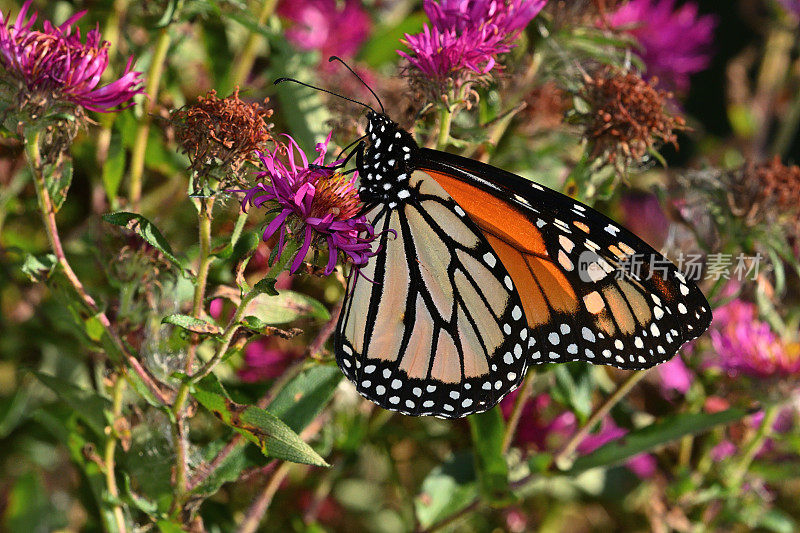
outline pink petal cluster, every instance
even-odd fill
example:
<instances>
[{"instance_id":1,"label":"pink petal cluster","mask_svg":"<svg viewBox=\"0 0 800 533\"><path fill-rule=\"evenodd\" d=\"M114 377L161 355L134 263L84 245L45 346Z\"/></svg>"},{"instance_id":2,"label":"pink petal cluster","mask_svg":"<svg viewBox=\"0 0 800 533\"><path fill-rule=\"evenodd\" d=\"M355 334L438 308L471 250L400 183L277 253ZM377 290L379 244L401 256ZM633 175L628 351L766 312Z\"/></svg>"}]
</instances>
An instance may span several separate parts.
<instances>
[{"instance_id":1,"label":"pink petal cluster","mask_svg":"<svg viewBox=\"0 0 800 533\"><path fill-rule=\"evenodd\" d=\"M588 454L609 443L617 440L625 436L629 430L617 426L611 417L606 417L601 423L601 428L597 433L588 435L578 446L578 451L583 454ZM651 455L646 453L642 453L631 458L626 461L625 466L640 478L648 478L655 474L657 467L656 459Z\"/></svg>"},{"instance_id":2,"label":"pink petal cluster","mask_svg":"<svg viewBox=\"0 0 800 533\"><path fill-rule=\"evenodd\" d=\"M709 15L702 16L698 14L698 5L690 0L676 8L676 0L630 0L608 17L609 24L614 28L632 35L640 43L642 55L649 77L657 77L661 85L669 89L684 92L688 90L690 85L690 76L707 68L711 59L711 47L717 22L716 17Z\"/></svg>"},{"instance_id":3,"label":"pink petal cluster","mask_svg":"<svg viewBox=\"0 0 800 533\"><path fill-rule=\"evenodd\" d=\"M42 31L34 30L33 25L37 17L35 13L25 20L32 1L28 0L24 4L12 24L10 17L0 14L0 65L12 76L21 82L30 93L62 99L89 110L100 112L111 112L127 102L136 94L143 92L141 73L131 70L134 58L130 57L121 78L106 85L97 87L108 65L108 42L102 40L97 27L87 33L85 44L82 40L79 29L72 27L86 12L79 12L57 27L44 20Z\"/></svg>"},{"instance_id":4,"label":"pink petal cluster","mask_svg":"<svg viewBox=\"0 0 800 533\"><path fill-rule=\"evenodd\" d=\"M795 14L800 16L800 0L779 0L782 5L789 11Z\"/></svg>"},{"instance_id":5,"label":"pink petal cluster","mask_svg":"<svg viewBox=\"0 0 800 533\"><path fill-rule=\"evenodd\" d=\"M278 14L294 23L286 32L286 37L301 50L320 50L323 60L332 55L347 57L354 56L368 36L371 28L371 21L361 4L360 0L346 0L343 4L333 0L284 0L279 5Z\"/></svg>"},{"instance_id":6,"label":"pink petal cluster","mask_svg":"<svg viewBox=\"0 0 800 533\"><path fill-rule=\"evenodd\" d=\"M736 299L714 310L714 328L710 333L713 347L716 352L717 358L713 363L719 366L733 376L743 374L756 377L785 376L800 372L800 347L796 344L786 344L775 334L767 323L758 319L755 304Z\"/></svg>"},{"instance_id":7,"label":"pink petal cluster","mask_svg":"<svg viewBox=\"0 0 800 533\"><path fill-rule=\"evenodd\" d=\"M281 375L298 354L276 348L269 339L259 339L248 344L244 351L244 365L238 372L239 378L243 381L249 383L273 379Z\"/></svg>"},{"instance_id":8,"label":"pink petal cluster","mask_svg":"<svg viewBox=\"0 0 800 533\"><path fill-rule=\"evenodd\" d=\"M311 163L293 138L287 135L289 146L279 144L272 153L258 154L266 170L258 174L258 179L265 180L246 192L241 206L269 207L276 203L280 213L265 227L263 235L265 241L279 233L278 256L283 252L287 236L291 236L303 242L290 267L290 272L295 273L300 267L310 248L323 240L327 245L329 256L324 274L329 275L333 272L340 252L346 255L356 267L363 266L376 253L372 251L372 243L376 237L373 229L364 216L359 214L360 206L356 185L357 173L348 178L323 165L331 135L322 143L316 144L317 158ZM295 151L299 153L300 161L295 161ZM288 165L281 160L285 155Z\"/></svg>"},{"instance_id":9,"label":"pink petal cluster","mask_svg":"<svg viewBox=\"0 0 800 533\"><path fill-rule=\"evenodd\" d=\"M519 34L546 4L547 0L444 0L438 1L426 0L423 6L431 24L425 24L421 33L413 35L406 34L403 42L412 52L397 51L418 73L439 82L449 79L464 82L460 77L469 77L469 73L480 75L488 74L495 66L497 55L510 51L514 46L513 42Z\"/></svg>"}]
</instances>

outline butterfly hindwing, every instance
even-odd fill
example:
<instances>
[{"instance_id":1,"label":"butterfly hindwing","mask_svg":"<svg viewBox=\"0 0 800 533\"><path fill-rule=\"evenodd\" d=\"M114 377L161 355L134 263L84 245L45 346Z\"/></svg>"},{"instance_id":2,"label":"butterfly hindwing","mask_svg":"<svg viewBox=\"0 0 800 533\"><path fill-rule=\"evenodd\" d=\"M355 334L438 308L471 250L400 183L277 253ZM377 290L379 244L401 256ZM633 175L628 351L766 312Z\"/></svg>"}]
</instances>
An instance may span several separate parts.
<instances>
[{"instance_id":1,"label":"butterfly hindwing","mask_svg":"<svg viewBox=\"0 0 800 533\"><path fill-rule=\"evenodd\" d=\"M448 417L460 417L492 407L506 394L518 386L526 373L530 338L520 300L507 271L480 230L444 190L426 174L417 171L411 178L410 197L394 210L380 204L367 214L380 236L381 252L362 270L351 275L334 342L338 364L360 393L382 407L415 415L431 414Z\"/></svg>"},{"instance_id":2,"label":"butterfly hindwing","mask_svg":"<svg viewBox=\"0 0 800 533\"><path fill-rule=\"evenodd\" d=\"M435 178L479 226L513 278L519 292L534 343L529 352L531 362L538 363L579 360L631 369L651 367L672 357L682 344L700 335L710 325L711 315L709 306L699 289L685 279L672 264L643 241L600 213L566 196L499 169L446 153L422 149L415 156L415 164Z\"/></svg>"}]
</instances>

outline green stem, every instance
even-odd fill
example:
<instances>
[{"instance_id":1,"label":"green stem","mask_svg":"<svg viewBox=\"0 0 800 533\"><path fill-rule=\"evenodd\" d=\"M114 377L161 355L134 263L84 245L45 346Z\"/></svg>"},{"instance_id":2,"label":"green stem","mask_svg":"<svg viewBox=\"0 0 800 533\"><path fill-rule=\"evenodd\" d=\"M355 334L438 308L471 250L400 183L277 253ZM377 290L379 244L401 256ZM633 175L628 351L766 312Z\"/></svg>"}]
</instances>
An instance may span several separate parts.
<instances>
[{"instance_id":1,"label":"green stem","mask_svg":"<svg viewBox=\"0 0 800 533\"><path fill-rule=\"evenodd\" d=\"M576 450L589 433L610 411L617 403L619 403L636 384L644 378L648 370L646 369L633 372L628 377L614 392L601 406L597 408L587 421L569 440L556 455L553 462L559 468L563 470L568 469L573 461Z\"/></svg>"},{"instance_id":2,"label":"green stem","mask_svg":"<svg viewBox=\"0 0 800 533\"><path fill-rule=\"evenodd\" d=\"M241 235L247 220L248 215L249 214L241 210L238 216L233 230L231 234L231 248L235 247Z\"/></svg>"},{"instance_id":3,"label":"green stem","mask_svg":"<svg viewBox=\"0 0 800 533\"><path fill-rule=\"evenodd\" d=\"M104 460L105 472L107 488L113 502L113 513L118 532L123 533L127 531L124 514L121 506L118 502L119 498L119 493L116 481L115 472L115 453L117 444L118 436L113 425L109 429L105 447ZM122 376L117 376L112 389L112 410L114 422L122 416L122 403L125 386L125 381Z\"/></svg>"},{"instance_id":4,"label":"green stem","mask_svg":"<svg viewBox=\"0 0 800 533\"><path fill-rule=\"evenodd\" d=\"M87 292L67 260L60 238L55 217L55 209L49 194L43 172L41 156L39 145L40 139L40 132L35 132L31 137L25 139L25 147L27 158L31 171L41 214L50 247L56 257L62 272L81 301L94 315L115 347L124 357L130 366L139 376L148 388L161 402L166 403L166 398L160 387L149 373L129 351L120 337L113 328L106 314L100 310L94 300Z\"/></svg>"},{"instance_id":5,"label":"green stem","mask_svg":"<svg viewBox=\"0 0 800 533\"><path fill-rule=\"evenodd\" d=\"M193 296L192 317L201 318L203 302L205 297L208 274L214 259L210 252L211 248L211 218L214 202L214 198L204 198L199 201L198 210L199 239L200 253L198 272ZM185 366L187 373L191 372L195 357L195 353L200 340L200 336L194 335L191 344Z\"/></svg>"},{"instance_id":6,"label":"green stem","mask_svg":"<svg viewBox=\"0 0 800 533\"><path fill-rule=\"evenodd\" d=\"M234 62L234 67L231 75L230 82L223 92L225 95L235 87L245 84L253 66L258 48L263 38L262 34L254 30L251 30L239 55ZM277 4L277 0L263 0L257 21L258 26L263 26L274 11Z\"/></svg>"},{"instance_id":7,"label":"green stem","mask_svg":"<svg viewBox=\"0 0 800 533\"><path fill-rule=\"evenodd\" d=\"M140 118L132 151L129 190L129 199L133 210L138 212L140 207L142 190L142 181L150 126L151 114L158 100L158 93L168 51L171 41L169 26L161 28L155 47L151 64L147 74L146 91L148 98L145 109Z\"/></svg>"},{"instance_id":8,"label":"green stem","mask_svg":"<svg viewBox=\"0 0 800 533\"><path fill-rule=\"evenodd\" d=\"M772 405L765 408L763 420L756 432L746 446L740 460L734 469L733 474L730 476L728 485L737 495L740 491L745 477L756 455L761 449L766 441L771 435L773 426L781 409L781 405Z\"/></svg>"},{"instance_id":9,"label":"green stem","mask_svg":"<svg viewBox=\"0 0 800 533\"><path fill-rule=\"evenodd\" d=\"M437 143L437 150L444 150L448 144L450 133L452 120L454 115L453 111L449 105L441 107L439 119L439 131Z\"/></svg>"},{"instance_id":10,"label":"green stem","mask_svg":"<svg viewBox=\"0 0 800 533\"><path fill-rule=\"evenodd\" d=\"M240 327L240 322L248 308L249 303L262 292L255 290L250 290L242 299L233 316L226 327L219 345L214 355L194 374L181 384L171 409L174 421L172 425L172 431L176 452L176 463L175 467L176 479L175 494L172 505L172 514L180 510L187 488L187 474L185 441L183 427L183 410L189 395L191 386L212 372L215 367L221 362L228 350L235 335ZM265 277L274 279L281 272L285 269L299 248L299 244L293 240L286 244L280 258L275 263Z\"/></svg>"}]
</instances>

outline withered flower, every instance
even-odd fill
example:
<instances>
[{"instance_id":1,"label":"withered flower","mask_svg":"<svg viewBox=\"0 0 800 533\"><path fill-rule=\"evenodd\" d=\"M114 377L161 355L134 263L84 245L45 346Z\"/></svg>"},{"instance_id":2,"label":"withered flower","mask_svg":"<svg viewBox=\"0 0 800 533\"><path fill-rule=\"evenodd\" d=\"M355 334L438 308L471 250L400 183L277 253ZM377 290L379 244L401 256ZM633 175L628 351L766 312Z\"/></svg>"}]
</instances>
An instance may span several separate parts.
<instances>
[{"instance_id":1,"label":"withered flower","mask_svg":"<svg viewBox=\"0 0 800 533\"><path fill-rule=\"evenodd\" d=\"M218 180L223 188L235 184L245 184L239 172L245 162L253 162L257 160L257 152L266 151L267 145L272 139L271 132L272 124L266 122L273 114L272 110L265 107L269 99L264 99L264 105L257 103L245 103L239 97L238 86L233 94L223 99L218 98L214 90L198 98L197 103L185 106L172 112L171 121L175 129L175 135L183 153L187 154L191 162L190 168L197 176L198 185L202 185L206 178L212 178Z\"/></svg>"},{"instance_id":2,"label":"withered flower","mask_svg":"<svg viewBox=\"0 0 800 533\"><path fill-rule=\"evenodd\" d=\"M750 162L727 176L728 203L733 214L742 218L749 227L758 224L777 224L786 225L795 236L800 235L800 167L783 165L777 155L774 159L758 164Z\"/></svg>"},{"instance_id":3,"label":"withered flower","mask_svg":"<svg viewBox=\"0 0 800 533\"><path fill-rule=\"evenodd\" d=\"M545 130L553 130L563 123L565 114L570 108L570 96L554 82L547 82L534 88L524 97L525 107L521 112L526 131L533 133Z\"/></svg>"},{"instance_id":4,"label":"withered flower","mask_svg":"<svg viewBox=\"0 0 800 533\"><path fill-rule=\"evenodd\" d=\"M669 92L655 88L658 80L646 81L634 72L622 72L607 66L593 76L587 76L580 96L588 106L588 112L580 114L579 120L584 124L584 136L592 145L592 157L603 157L610 163L617 163L621 156L628 162L642 159L649 150L660 144L672 144L677 147L676 131L686 129L685 120L668 112L667 103L672 96Z\"/></svg>"}]
</instances>

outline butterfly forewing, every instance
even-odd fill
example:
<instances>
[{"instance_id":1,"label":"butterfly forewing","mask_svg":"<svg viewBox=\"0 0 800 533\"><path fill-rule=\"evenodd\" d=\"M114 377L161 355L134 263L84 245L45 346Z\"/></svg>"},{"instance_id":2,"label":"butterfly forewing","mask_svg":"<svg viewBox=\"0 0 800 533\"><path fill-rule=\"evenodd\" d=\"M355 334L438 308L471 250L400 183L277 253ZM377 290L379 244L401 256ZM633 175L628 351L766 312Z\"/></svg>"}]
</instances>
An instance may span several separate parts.
<instances>
[{"instance_id":1,"label":"butterfly forewing","mask_svg":"<svg viewBox=\"0 0 800 533\"><path fill-rule=\"evenodd\" d=\"M410 198L394 210L380 204L368 214L380 237L381 253L365 268L349 277L347 298L340 317L335 340L337 362L361 394L383 407L409 414L459 417L491 408L506 394L518 386L525 374L530 340L521 302L508 272L479 228L442 188L424 172L414 172L410 182Z\"/></svg>"},{"instance_id":2,"label":"butterfly forewing","mask_svg":"<svg viewBox=\"0 0 800 533\"><path fill-rule=\"evenodd\" d=\"M639 238L596 211L568 197L517 176L477 162L448 154L421 149L417 155L417 165L434 177L481 229L511 275L518 289L534 343L529 352L530 360L535 363L581 360L631 369L651 367L672 357L682 344L700 335L710 325L711 315L709 306L699 289L684 278L672 264Z\"/></svg>"}]
</instances>

